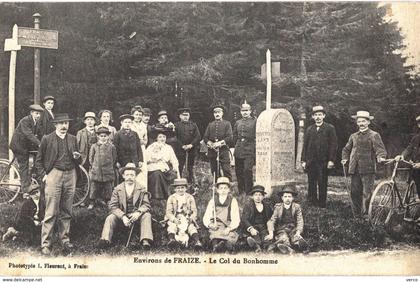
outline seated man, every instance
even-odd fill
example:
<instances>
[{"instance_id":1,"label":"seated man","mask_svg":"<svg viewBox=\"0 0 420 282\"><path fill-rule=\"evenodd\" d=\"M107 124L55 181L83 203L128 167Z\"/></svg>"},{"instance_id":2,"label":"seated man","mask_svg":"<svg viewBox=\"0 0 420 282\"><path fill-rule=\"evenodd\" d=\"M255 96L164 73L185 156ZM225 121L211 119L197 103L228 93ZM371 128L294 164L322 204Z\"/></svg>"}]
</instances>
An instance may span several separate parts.
<instances>
[{"instance_id":1,"label":"seated man","mask_svg":"<svg viewBox=\"0 0 420 282\"><path fill-rule=\"evenodd\" d=\"M125 227L131 228L136 221L140 220L140 240L141 244L144 249L150 249L153 240L152 225L152 220L150 210L149 193L140 187L135 180L136 176L139 172L140 169L136 167L134 163L129 163L119 171L124 180L124 182L115 187L112 194L111 199L108 205L111 213L106 218L102 232L101 238L97 247L102 249L110 246L114 231L122 222Z\"/></svg>"},{"instance_id":2,"label":"seated man","mask_svg":"<svg viewBox=\"0 0 420 282\"><path fill-rule=\"evenodd\" d=\"M293 188L285 186L280 193L283 202L275 205L273 214L271 218L267 223L268 233L266 240L274 240L274 244L269 245L268 251L273 251L277 248L282 254L288 254L294 251L291 246L300 248L301 249L305 248L306 243L301 236L304 224L303 217L300 205L294 202L294 197L298 194Z\"/></svg>"},{"instance_id":3,"label":"seated man","mask_svg":"<svg viewBox=\"0 0 420 282\"><path fill-rule=\"evenodd\" d=\"M269 204L263 201L265 194L265 188L260 185L255 185L252 189L249 194L251 199L247 201L243 209L242 217L242 221L245 235L247 238L247 242L250 248L259 253L262 249L266 249L270 243L269 241L265 240L265 238L268 234L267 225L268 220L270 219L273 213L273 210Z\"/></svg>"}]
</instances>

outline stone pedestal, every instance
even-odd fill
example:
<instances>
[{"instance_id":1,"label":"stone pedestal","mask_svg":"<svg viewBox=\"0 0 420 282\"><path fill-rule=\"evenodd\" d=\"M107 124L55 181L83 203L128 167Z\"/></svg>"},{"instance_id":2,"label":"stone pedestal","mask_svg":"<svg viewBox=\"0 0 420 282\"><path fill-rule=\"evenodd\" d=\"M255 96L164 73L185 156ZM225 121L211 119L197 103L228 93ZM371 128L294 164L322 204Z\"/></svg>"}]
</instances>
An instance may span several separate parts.
<instances>
[{"instance_id":1,"label":"stone pedestal","mask_svg":"<svg viewBox=\"0 0 420 282\"><path fill-rule=\"evenodd\" d=\"M295 176L295 126L293 118L289 111L282 109L272 109L262 112L258 118L256 126L256 183L264 186L269 197L275 189L276 190L286 185L293 185L296 183Z\"/></svg>"}]
</instances>

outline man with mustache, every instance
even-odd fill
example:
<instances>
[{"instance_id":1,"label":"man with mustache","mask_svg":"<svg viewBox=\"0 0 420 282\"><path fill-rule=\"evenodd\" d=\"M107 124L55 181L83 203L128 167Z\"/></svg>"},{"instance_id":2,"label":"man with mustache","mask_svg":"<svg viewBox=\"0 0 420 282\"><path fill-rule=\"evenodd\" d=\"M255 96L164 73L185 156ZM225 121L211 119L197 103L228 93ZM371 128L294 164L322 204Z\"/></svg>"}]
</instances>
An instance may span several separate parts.
<instances>
[{"instance_id":1,"label":"man with mustache","mask_svg":"<svg viewBox=\"0 0 420 282\"><path fill-rule=\"evenodd\" d=\"M58 230L58 237L66 251L71 251L74 247L69 238L70 224L72 217L72 207L76 183L76 167L78 166L81 155L78 150L76 137L67 133L70 119L68 114L56 114L53 122L55 126L56 130L42 138L35 164L38 172L45 183L45 214L41 234L41 251L43 255L51 255L51 250L53 233L56 226Z\"/></svg>"},{"instance_id":2,"label":"man with mustache","mask_svg":"<svg viewBox=\"0 0 420 282\"><path fill-rule=\"evenodd\" d=\"M315 106L312 110L312 118L314 119L315 123L307 128L305 135L301 159L303 169L308 173L308 202L319 207L326 208L328 176L328 170L333 168L336 157L337 145L337 138L335 128L334 126L323 121L326 115L326 113L323 106Z\"/></svg>"},{"instance_id":3,"label":"man with mustache","mask_svg":"<svg viewBox=\"0 0 420 282\"><path fill-rule=\"evenodd\" d=\"M31 181L29 169L29 151L37 151L40 144L39 138L36 134L37 130L37 126L40 118L41 112L43 112L43 108L39 105L31 105L29 108L30 114L21 119L18 124L14 132L11 140L10 147L18 163L19 172L21 177L22 192L27 192L29 188Z\"/></svg>"},{"instance_id":4,"label":"man with mustache","mask_svg":"<svg viewBox=\"0 0 420 282\"><path fill-rule=\"evenodd\" d=\"M375 178L376 166L376 162L380 163L385 161L387 153L381 138L380 134L370 129L369 126L370 122L375 118L366 111L358 111L357 114L352 116L355 120L359 129L358 132L352 134L342 151L342 162L343 166L349 162L348 167L348 172L351 177L351 196L354 207L354 212L356 216L366 218L372 193Z\"/></svg>"},{"instance_id":5,"label":"man with mustache","mask_svg":"<svg viewBox=\"0 0 420 282\"><path fill-rule=\"evenodd\" d=\"M219 161L223 174L223 176L228 177L231 181L230 158L230 153L229 146L232 141L233 137L232 127L230 122L223 120L223 117L225 110L224 106L220 105L216 105L212 107L213 113L215 120L208 124L203 139L209 148L208 152L208 156L210 163L212 175L216 174L216 179L221 176L219 171L217 171L218 164L217 163L217 154L219 151Z\"/></svg>"}]
</instances>

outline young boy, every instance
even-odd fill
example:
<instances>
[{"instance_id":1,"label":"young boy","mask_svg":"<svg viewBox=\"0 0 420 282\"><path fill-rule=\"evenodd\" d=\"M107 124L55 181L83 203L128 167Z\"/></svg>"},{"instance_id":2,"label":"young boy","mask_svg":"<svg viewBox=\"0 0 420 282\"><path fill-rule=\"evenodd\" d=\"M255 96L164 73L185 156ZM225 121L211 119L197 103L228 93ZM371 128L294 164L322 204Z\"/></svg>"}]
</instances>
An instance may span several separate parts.
<instances>
[{"instance_id":1,"label":"young boy","mask_svg":"<svg viewBox=\"0 0 420 282\"><path fill-rule=\"evenodd\" d=\"M38 185L31 185L29 192L23 195L24 199L18 215L17 220L14 226L8 228L7 232L3 235L2 240L5 241L12 239L13 241L17 240L21 240L26 243L33 245L37 245L40 241L41 227L41 221L38 217L39 209L39 201L40 193Z\"/></svg>"},{"instance_id":2,"label":"young boy","mask_svg":"<svg viewBox=\"0 0 420 282\"><path fill-rule=\"evenodd\" d=\"M91 146L97 142L95 131L96 115L92 112L86 112L84 116L83 121L86 126L82 129L78 131L76 136L77 140L77 144L82 157L81 164L88 171L90 166L89 159L89 154Z\"/></svg>"},{"instance_id":3,"label":"young boy","mask_svg":"<svg viewBox=\"0 0 420 282\"><path fill-rule=\"evenodd\" d=\"M230 194L230 182L228 177L218 177L216 185L216 191L214 199L210 199L207 208L203 217L203 223L209 230L211 243L213 252L230 251L234 251L234 246L238 239L238 234L236 231L240 223L240 215L237 200Z\"/></svg>"},{"instance_id":4,"label":"young boy","mask_svg":"<svg viewBox=\"0 0 420 282\"><path fill-rule=\"evenodd\" d=\"M286 186L280 193L282 199L282 203L278 203L275 205L273 214L270 220L267 222L268 234L265 239L271 241L274 239L273 243L269 246L268 250L273 252L276 248L283 254L288 254L294 251L291 247L304 248L306 244L301 235L303 231L304 224L303 217L300 205L294 202L294 198L298 193L291 187Z\"/></svg>"},{"instance_id":5,"label":"young boy","mask_svg":"<svg viewBox=\"0 0 420 282\"><path fill-rule=\"evenodd\" d=\"M264 202L263 200L266 194L263 186L259 185L255 185L249 193L251 199L245 204L242 215L242 219L244 230L244 232L247 237L247 242L250 248L259 253L262 249L266 249L270 243L269 241L265 240L265 238L268 234L267 225L268 220L270 219L273 213L273 210L268 203Z\"/></svg>"},{"instance_id":6,"label":"young boy","mask_svg":"<svg viewBox=\"0 0 420 282\"><path fill-rule=\"evenodd\" d=\"M169 239L168 246L173 247L179 242L187 246L190 238L191 238L191 245L196 249L201 249L202 245L199 239L199 235L196 227L197 217L197 210L195 200L193 196L186 192L188 184L187 179L183 178L175 179L173 185L175 193L170 196L167 201L165 219L168 219L168 226L167 230Z\"/></svg>"},{"instance_id":7,"label":"young boy","mask_svg":"<svg viewBox=\"0 0 420 282\"><path fill-rule=\"evenodd\" d=\"M115 146L108 140L111 133L107 127L101 127L96 130L98 142L92 145L89 155L89 162L91 165L90 176L92 183L90 193L90 202L88 209L93 209L96 200L100 200L104 203L109 201L111 197L115 176L114 169L117 159L117 154Z\"/></svg>"},{"instance_id":8,"label":"young boy","mask_svg":"<svg viewBox=\"0 0 420 282\"><path fill-rule=\"evenodd\" d=\"M117 162L119 165L119 167L124 167L128 163L134 163L137 167L141 168L143 164L143 154L141 148L140 137L139 139L138 134L131 130L131 127L134 119L133 115L125 114L120 116L121 128L117 133L114 138L114 144L117 150Z\"/></svg>"}]
</instances>

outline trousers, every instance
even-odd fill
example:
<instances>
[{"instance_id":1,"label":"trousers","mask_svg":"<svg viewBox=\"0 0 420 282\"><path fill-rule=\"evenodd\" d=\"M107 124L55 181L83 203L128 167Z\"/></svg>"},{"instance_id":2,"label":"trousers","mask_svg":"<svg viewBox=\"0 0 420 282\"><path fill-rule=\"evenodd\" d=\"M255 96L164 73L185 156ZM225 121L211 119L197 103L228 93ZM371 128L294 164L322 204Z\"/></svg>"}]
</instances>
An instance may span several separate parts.
<instances>
[{"instance_id":1,"label":"trousers","mask_svg":"<svg viewBox=\"0 0 420 282\"><path fill-rule=\"evenodd\" d=\"M31 178L29 170L29 154L15 154L15 158L16 158L18 164L18 168L21 179L21 188L23 193L28 192L31 182Z\"/></svg>"},{"instance_id":2,"label":"trousers","mask_svg":"<svg viewBox=\"0 0 420 282\"><path fill-rule=\"evenodd\" d=\"M353 203L355 215L360 216L367 215L368 210L372 194L375 177L375 174L360 174L356 169L355 174L351 175L351 198Z\"/></svg>"},{"instance_id":3,"label":"trousers","mask_svg":"<svg viewBox=\"0 0 420 282\"><path fill-rule=\"evenodd\" d=\"M238 187L239 193L243 193L247 194L251 191L253 184L253 171L252 171L255 161L253 157L250 157L246 158L235 158L235 171L238 183Z\"/></svg>"},{"instance_id":4,"label":"trousers","mask_svg":"<svg viewBox=\"0 0 420 282\"><path fill-rule=\"evenodd\" d=\"M188 183L193 183L194 179L193 167L194 165L195 157L195 153L193 150L189 150L191 151L188 151L188 155L187 172L188 173L187 177ZM177 156L179 163L179 172L182 177L183 175L184 168L186 161L186 153L182 154L178 154Z\"/></svg>"},{"instance_id":5,"label":"trousers","mask_svg":"<svg viewBox=\"0 0 420 282\"><path fill-rule=\"evenodd\" d=\"M326 206L327 195L328 175L327 162L314 162L309 165L307 170L308 180L308 201L312 203L318 204L321 208Z\"/></svg>"},{"instance_id":6,"label":"trousers","mask_svg":"<svg viewBox=\"0 0 420 282\"><path fill-rule=\"evenodd\" d=\"M217 157L209 157L210 164L212 176L215 172L216 174L216 179L221 176L223 176L221 174L222 172L224 177L228 177L231 182L232 178L230 166L230 152L231 151L227 150L225 151L221 151L219 157L220 171L217 171L217 165L218 167L217 161Z\"/></svg>"}]
</instances>

